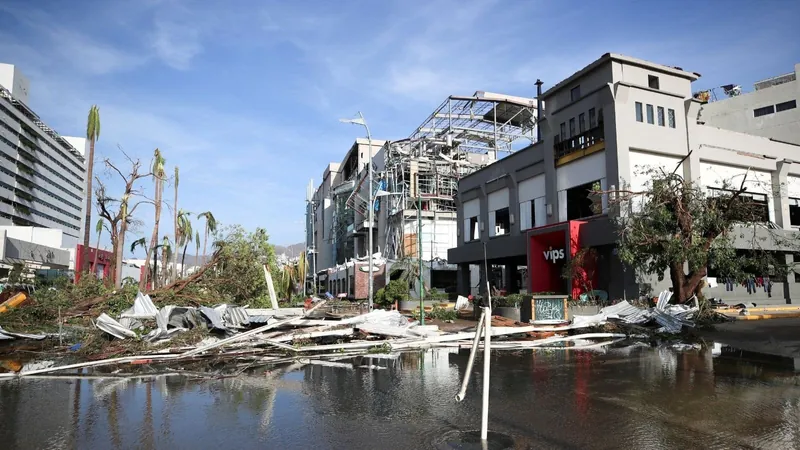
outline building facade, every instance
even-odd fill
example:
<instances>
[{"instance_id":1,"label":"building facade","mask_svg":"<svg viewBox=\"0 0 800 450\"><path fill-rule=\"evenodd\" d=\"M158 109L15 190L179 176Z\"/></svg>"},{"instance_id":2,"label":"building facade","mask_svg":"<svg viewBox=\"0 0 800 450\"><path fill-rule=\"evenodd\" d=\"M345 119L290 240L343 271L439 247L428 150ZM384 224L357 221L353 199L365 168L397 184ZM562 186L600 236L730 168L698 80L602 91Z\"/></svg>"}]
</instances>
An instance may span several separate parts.
<instances>
[{"instance_id":1,"label":"building facade","mask_svg":"<svg viewBox=\"0 0 800 450\"><path fill-rule=\"evenodd\" d=\"M459 179L494 162L503 154L511 154L536 140L536 103L533 99L479 91L471 96L450 96L405 139L393 141L373 141L373 164L373 184L369 185L365 152L366 140L358 139L341 163L330 163L324 172L322 183L307 195L307 246L315 250L316 263L314 267L319 290L358 296L358 275L351 274L354 261L380 253L380 263L410 258L422 260L424 284L448 292L455 292L455 266L447 263L447 250L456 245L457 228L456 197ZM369 208L373 208L373 250L367 250ZM391 273L375 282L378 290ZM369 204L370 190L375 197L374 204ZM412 286L412 292L419 292L419 286ZM355 276L353 283L346 281Z\"/></svg>"},{"instance_id":2,"label":"building facade","mask_svg":"<svg viewBox=\"0 0 800 450\"><path fill-rule=\"evenodd\" d=\"M754 91L707 103L702 109L700 120L711 126L770 138L781 141L800 145L800 110L796 107L800 99L800 83L797 78L800 74L800 64L795 64L793 72L785 74L755 83Z\"/></svg>"},{"instance_id":3,"label":"building facade","mask_svg":"<svg viewBox=\"0 0 800 450\"><path fill-rule=\"evenodd\" d=\"M64 138L46 125L39 118L27 105L30 85L26 78L12 65L0 64L0 225L14 225L40 227L63 230L65 241L64 247L74 248L83 235L86 171L84 156L87 140L80 138Z\"/></svg>"},{"instance_id":4,"label":"building facade","mask_svg":"<svg viewBox=\"0 0 800 450\"><path fill-rule=\"evenodd\" d=\"M794 162L800 146L710 126L697 120L704 104L692 97L691 83L699 78L699 74L616 54L607 54L546 91L541 97L548 106L539 124L543 140L460 180L458 194L458 246L448 251L448 262L458 264L459 293L469 293L471 267L478 266L482 277L477 289L483 293L487 284L510 291L575 293L576 286L568 286L562 268L580 248L595 247L602 263L598 264L594 288L606 292L611 299L652 295L670 286L668 275L661 283L654 277L644 278L623 265L615 254L617 235L606 192L625 186L636 192L649 184L647 169L660 167L680 171L686 179L699 183L711 195L730 181L741 183L745 178L751 200L765 207L764 220L783 233L793 233L800 224L800 166ZM706 295L729 300L767 298L767 292L746 292L738 282L732 290L716 287ZM798 290L793 272L784 280L776 280L773 287L774 296L789 301ZM776 248L770 250L783 251L787 261L793 261L792 249ZM483 270L484 253L488 261L490 274Z\"/></svg>"}]
</instances>

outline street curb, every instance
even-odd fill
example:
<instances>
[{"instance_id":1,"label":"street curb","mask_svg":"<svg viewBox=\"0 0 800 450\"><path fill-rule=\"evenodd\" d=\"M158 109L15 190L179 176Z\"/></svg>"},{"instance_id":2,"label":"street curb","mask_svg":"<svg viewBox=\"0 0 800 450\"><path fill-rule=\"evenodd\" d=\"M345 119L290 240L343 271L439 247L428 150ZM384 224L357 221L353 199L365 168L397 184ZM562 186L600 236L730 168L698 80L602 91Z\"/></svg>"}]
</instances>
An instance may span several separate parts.
<instances>
[{"instance_id":1,"label":"street curb","mask_svg":"<svg viewBox=\"0 0 800 450\"><path fill-rule=\"evenodd\" d=\"M768 314L748 315L724 315L733 320L767 320L771 319L794 318L800 318L800 311L795 313Z\"/></svg>"},{"instance_id":2,"label":"street curb","mask_svg":"<svg viewBox=\"0 0 800 450\"><path fill-rule=\"evenodd\" d=\"M800 312L800 306L765 306L763 307L758 307L744 308L750 312L762 312L785 311L795 311ZM724 309L718 309L715 311L725 314L732 313L737 314L742 308L726 308Z\"/></svg>"}]
</instances>

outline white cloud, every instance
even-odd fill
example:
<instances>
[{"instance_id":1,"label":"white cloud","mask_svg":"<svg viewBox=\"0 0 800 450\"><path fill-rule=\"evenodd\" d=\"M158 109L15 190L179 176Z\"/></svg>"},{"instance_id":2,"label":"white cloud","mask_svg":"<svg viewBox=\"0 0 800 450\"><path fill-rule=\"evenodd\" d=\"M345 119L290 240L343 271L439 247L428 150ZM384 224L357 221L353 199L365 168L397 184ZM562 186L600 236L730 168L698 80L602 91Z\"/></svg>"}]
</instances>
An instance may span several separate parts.
<instances>
[{"instance_id":1,"label":"white cloud","mask_svg":"<svg viewBox=\"0 0 800 450\"><path fill-rule=\"evenodd\" d=\"M200 35L199 30L191 26L170 21L156 20L155 27L151 39L151 44L157 55L164 63L173 68L181 70L189 69L192 59L203 51L203 47L200 42Z\"/></svg>"}]
</instances>

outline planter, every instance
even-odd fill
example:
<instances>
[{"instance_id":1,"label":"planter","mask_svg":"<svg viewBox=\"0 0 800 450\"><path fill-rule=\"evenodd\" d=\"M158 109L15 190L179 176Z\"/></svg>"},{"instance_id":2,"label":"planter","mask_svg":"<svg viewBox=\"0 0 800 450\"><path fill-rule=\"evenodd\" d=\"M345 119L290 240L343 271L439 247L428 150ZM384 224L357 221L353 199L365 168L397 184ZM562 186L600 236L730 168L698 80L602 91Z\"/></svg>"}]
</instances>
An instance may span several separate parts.
<instances>
[{"instance_id":1,"label":"planter","mask_svg":"<svg viewBox=\"0 0 800 450\"><path fill-rule=\"evenodd\" d=\"M521 311L519 307L496 307L492 309L492 315L497 315L518 321L520 321L521 317L520 312Z\"/></svg>"},{"instance_id":2,"label":"planter","mask_svg":"<svg viewBox=\"0 0 800 450\"><path fill-rule=\"evenodd\" d=\"M398 306L400 311L413 311L419 309L419 300L400 300ZM446 303L446 301L434 300L424 300L423 303L425 308L432 308L435 304Z\"/></svg>"}]
</instances>

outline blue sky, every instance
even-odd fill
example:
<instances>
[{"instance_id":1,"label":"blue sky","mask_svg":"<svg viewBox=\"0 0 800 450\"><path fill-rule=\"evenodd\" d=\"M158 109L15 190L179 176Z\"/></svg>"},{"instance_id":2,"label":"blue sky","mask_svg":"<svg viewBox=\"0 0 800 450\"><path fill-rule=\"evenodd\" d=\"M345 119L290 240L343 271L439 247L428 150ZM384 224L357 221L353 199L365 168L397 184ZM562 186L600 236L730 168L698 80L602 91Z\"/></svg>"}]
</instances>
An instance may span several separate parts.
<instances>
[{"instance_id":1,"label":"blue sky","mask_svg":"<svg viewBox=\"0 0 800 450\"><path fill-rule=\"evenodd\" d=\"M0 6L0 61L17 65L32 80L30 107L63 135L84 135L86 112L93 103L101 108L102 133L98 146L98 161L107 156L119 161L118 146L148 162L155 147L162 149L170 170L177 164L181 169L181 206L195 213L210 209L222 223L266 228L275 244L302 242L305 187L311 177L317 182L328 161L339 161L362 129L337 122L362 110L376 138L406 138L449 94L466 95L482 90L534 97L536 77L543 79L545 89L609 51L620 53L702 73L696 89L735 83L751 90L753 81L792 71L794 63L800 62L800 2L786 1L564 1L280 1L84 0L60 1L4 0ZM141 210L142 235L149 234L152 210Z\"/></svg>"}]
</instances>

